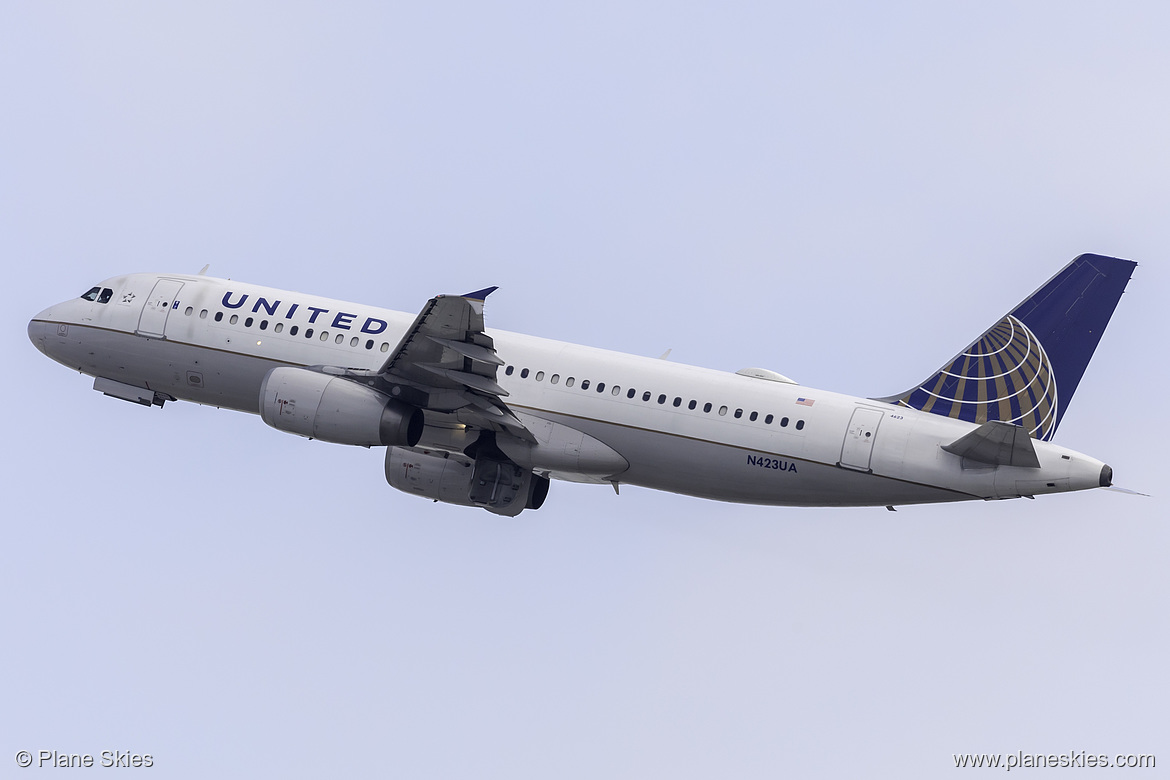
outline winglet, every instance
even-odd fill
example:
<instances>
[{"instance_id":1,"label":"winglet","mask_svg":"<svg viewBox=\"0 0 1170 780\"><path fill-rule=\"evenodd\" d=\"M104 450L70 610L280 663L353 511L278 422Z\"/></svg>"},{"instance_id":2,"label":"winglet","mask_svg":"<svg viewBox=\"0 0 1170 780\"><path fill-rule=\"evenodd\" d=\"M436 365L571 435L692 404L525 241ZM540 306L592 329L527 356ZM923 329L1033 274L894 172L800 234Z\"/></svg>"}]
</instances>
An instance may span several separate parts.
<instances>
[{"instance_id":1,"label":"winglet","mask_svg":"<svg viewBox=\"0 0 1170 780\"><path fill-rule=\"evenodd\" d=\"M498 289L498 286L494 286L486 288L477 291L465 294L461 297L473 300L484 301L488 295Z\"/></svg>"}]
</instances>

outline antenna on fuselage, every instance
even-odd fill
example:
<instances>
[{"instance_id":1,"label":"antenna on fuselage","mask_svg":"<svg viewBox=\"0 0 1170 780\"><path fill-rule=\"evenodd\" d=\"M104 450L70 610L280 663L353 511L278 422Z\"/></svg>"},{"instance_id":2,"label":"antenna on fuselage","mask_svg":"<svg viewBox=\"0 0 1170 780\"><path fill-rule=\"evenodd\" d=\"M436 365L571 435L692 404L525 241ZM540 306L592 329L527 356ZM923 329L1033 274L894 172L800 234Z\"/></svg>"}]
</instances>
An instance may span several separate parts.
<instances>
[{"instance_id":1,"label":"antenna on fuselage","mask_svg":"<svg viewBox=\"0 0 1170 780\"><path fill-rule=\"evenodd\" d=\"M201 276L206 275L207 271L209 270L210 264L205 264L201 270L199 271L197 275Z\"/></svg>"}]
</instances>

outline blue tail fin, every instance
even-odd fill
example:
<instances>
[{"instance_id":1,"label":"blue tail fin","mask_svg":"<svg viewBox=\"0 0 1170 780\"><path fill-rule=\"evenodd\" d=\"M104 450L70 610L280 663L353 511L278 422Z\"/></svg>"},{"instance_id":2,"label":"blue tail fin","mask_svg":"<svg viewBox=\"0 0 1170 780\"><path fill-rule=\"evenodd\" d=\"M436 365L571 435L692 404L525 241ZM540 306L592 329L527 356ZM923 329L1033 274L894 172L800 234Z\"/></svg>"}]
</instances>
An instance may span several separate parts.
<instances>
[{"instance_id":1,"label":"blue tail fin","mask_svg":"<svg viewBox=\"0 0 1170 780\"><path fill-rule=\"evenodd\" d=\"M1049 440L1054 435L1093 353L1137 263L1131 261L1083 253L942 368L918 386L900 395L879 399L978 424L996 420L1021 425L1035 438Z\"/></svg>"}]
</instances>

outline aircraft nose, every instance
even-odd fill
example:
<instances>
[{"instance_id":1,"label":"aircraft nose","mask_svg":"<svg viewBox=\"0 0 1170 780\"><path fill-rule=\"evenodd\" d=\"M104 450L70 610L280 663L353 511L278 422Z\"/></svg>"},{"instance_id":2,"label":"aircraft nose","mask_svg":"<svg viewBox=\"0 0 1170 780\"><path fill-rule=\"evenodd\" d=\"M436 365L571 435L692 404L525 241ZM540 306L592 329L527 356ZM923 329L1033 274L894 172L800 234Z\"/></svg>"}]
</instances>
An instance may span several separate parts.
<instances>
[{"instance_id":1,"label":"aircraft nose","mask_svg":"<svg viewBox=\"0 0 1170 780\"><path fill-rule=\"evenodd\" d=\"M46 342L51 331L55 330L55 325L51 322L54 317L54 307L49 307L38 314L29 321L27 329L28 337L35 347L43 353L47 354Z\"/></svg>"},{"instance_id":2,"label":"aircraft nose","mask_svg":"<svg viewBox=\"0 0 1170 780\"><path fill-rule=\"evenodd\" d=\"M34 319L29 322L28 327L28 336L33 345L41 352L45 353L45 324Z\"/></svg>"}]
</instances>

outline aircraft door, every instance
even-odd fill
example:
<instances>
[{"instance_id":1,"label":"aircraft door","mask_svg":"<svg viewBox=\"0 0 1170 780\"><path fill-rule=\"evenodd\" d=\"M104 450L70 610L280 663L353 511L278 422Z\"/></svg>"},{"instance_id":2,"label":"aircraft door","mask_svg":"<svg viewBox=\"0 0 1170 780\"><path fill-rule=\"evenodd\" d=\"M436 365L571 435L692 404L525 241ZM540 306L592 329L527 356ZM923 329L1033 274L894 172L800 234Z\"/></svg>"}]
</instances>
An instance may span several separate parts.
<instances>
[{"instance_id":1,"label":"aircraft door","mask_svg":"<svg viewBox=\"0 0 1170 780\"><path fill-rule=\"evenodd\" d=\"M871 470L870 464L874 442L879 424L884 415L883 411L871 408L859 407L854 411L844 438L839 465L843 467L867 472Z\"/></svg>"},{"instance_id":2,"label":"aircraft door","mask_svg":"<svg viewBox=\"0 0 1170 780\"><path fill-rule=\"evenodd\" d=\"M166 321L171 311L177 303L177 296L183 285L180 281L168 279L160 279L156 283L143 308L136 334L153 338L164 338Z\"/></svg>"}]
</instances>

